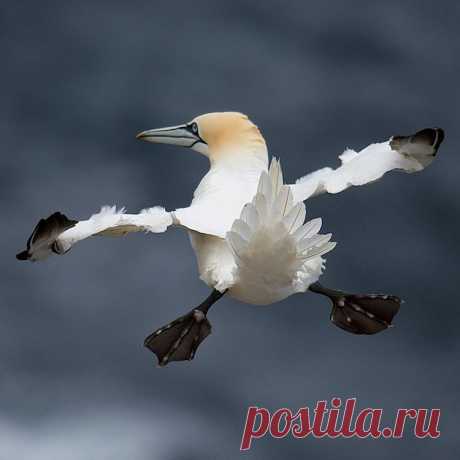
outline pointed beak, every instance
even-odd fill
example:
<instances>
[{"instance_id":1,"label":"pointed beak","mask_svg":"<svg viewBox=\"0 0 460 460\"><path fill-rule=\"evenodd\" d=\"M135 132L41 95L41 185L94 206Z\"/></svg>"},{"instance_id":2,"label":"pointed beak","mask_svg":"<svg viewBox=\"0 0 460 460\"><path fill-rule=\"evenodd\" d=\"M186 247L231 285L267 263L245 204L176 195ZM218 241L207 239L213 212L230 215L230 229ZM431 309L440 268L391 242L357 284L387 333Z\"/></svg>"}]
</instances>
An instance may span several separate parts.
<instances>
[{"instance_id":1,"label":"pointed beak","mask_svg":"<svg viewBox=\"0 0 460 460\"><path fill-rule=\"evenodd\" d=\"M198 143L203 142L199 135L195 134L188 125L180 125L169 127L144 131L137 134L136 138L150 142L157 143L170 144L183 146L191 148L195 146Z\"/></svg>"}]
</instances>

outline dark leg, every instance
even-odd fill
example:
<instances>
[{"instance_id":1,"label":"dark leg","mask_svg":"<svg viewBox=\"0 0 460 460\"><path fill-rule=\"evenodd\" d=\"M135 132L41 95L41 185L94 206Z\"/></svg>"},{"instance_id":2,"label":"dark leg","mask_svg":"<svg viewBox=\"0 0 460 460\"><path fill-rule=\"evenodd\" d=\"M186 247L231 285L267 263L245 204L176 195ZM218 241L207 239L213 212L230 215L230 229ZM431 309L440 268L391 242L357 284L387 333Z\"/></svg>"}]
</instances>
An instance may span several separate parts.
<instances>
[{"instance_id":1,"label":"dark leg","mask_svg":"<svg viewBox=\"0 0 460 460\"><path fill-rule=\"evenodd\" d=\"M370 294L349 294L341 291L329 289L324 287L318 283L314 283L309 288L310 291L327 296L332 301L333 305L330 317L333 324L349 332L356 334L374 334L393 326L391 322L399 310L401 301L398 297L390 295Z\"/></svg>"},{"instance_id":2,"label":"dark leg","mask_svg":"<svg viewBox=\"0 0 460 460\"><path fill-rule=\"evenodd\" d=\"M211 333L211 325L206 317L207 313L211 306L225 294L213 289L209 297L198 306L185 315L158 329L145 339L144 344L149 349L157 356L159 365L164 366L173 361L192 360L200 343Z\"/></svg>"}]
</instances>

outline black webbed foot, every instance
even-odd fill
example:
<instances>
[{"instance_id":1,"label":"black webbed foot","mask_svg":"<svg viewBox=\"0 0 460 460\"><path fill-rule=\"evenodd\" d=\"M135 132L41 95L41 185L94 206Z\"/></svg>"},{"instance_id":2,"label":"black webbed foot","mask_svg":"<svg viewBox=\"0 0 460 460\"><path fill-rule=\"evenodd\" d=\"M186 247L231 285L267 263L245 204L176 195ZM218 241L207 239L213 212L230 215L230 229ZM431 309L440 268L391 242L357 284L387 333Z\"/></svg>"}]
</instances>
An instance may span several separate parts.
<instances>
[{"instance_id":1,"label":"black webbed foot","mask_svg":"<svg viewBox=\"0 0 460 460\"><path fill-rule=\"evenodd\" d=\"M194 309L185 315L158 329L146 338L143 344L148 348L157 356L159 366L164 366L173 361L192 360L200 343L211 333L211 325L206 317L206 313L198 309Z\"/></svg>"},{"instance_id":2,"label":"black webbed foot","mask_svg":"<svg viewBox=\"0 0 460 460\"><path fill-rule=\"evenodd\" d=\"M318 283L314 283L308 288L312 291L326 296L332 301L333 305L330 317L332 323L338 327L351 333L371 335L382 331L392 326L392 320L399 310L401 301L398 297L392 295L376 294L349 294L341 291L329 289L324 287Z\"/></svg>"},{"instance_id":3,"label":"black webbed foot","mask_svg":"<svg viewBox=\"0 0 460 460\"><path fill-rule=\"evenodd\" d=\"M401 301L398 297L389 295L361 295L347 294L333 300L333 306L330 317L333 324L349 332L356 334L366 334L371 335L382 331L392 326L392 320L399 310Z\"/></svg>"}]
</instances>

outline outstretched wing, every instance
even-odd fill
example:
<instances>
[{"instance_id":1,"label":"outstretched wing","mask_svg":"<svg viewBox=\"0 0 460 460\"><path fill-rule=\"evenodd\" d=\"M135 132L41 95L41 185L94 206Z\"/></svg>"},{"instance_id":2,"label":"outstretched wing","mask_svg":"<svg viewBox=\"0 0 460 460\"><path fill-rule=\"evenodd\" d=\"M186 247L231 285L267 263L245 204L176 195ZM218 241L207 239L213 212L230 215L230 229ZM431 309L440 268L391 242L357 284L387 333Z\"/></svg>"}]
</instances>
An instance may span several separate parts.
<instances>
[{"instance_id":1,"label":"outstretched wing","mask_svg":"<svg viewBox=\"0 0 460 460\"><path fill-rule=\"evenodd\" d=\"M296 184L290 185L294 198L294 202L303 201L313 196L323 193L338 193L352 186L363 185L380 179L385 173L395 169L411 173L421 171L433 161L438 149L444 138L444 131L439 128L427 128L409 136L394 136L385 142L372 144L358 152L348 149L340 156L341 166L336 169L326 167L309 174L297 180Z\"/></svg>"},{"instance_id":2,"label":"outstretched wing","mask_svg":"<svg viewBox=\"0 0 460 460\"><path fill-rule=\"evenodd\" d=\"M94 235L121 236L131 232L144 231L158 233L164 232L173 222L172 214L159 207L155 207L142 210L139 214L126 214L123 209L117 210L115 206L104 206L99 213L93 215L87 220L81 221L71 220L58 211L47 218L39 221L27 242L27 248L15 256L20 260L29 260L34 261L46 259L52 252L58 254L64 254L77 242Z\"/></svg>"},{"instance_id":3,"label":"outstretched wing","mask_svg":"<svg viewBox=\"0 0 460 460\"><path fill-rule=\"evenodd\" d=\"M268 174L264 171L260 178L257 192L252 201L244 206L239 219L235 220L226 238L234 254L240 276L247 283L264 286L271 285L275 291L282 288L291 289L300 272L304 274L310 270L307 266L310 261L315 261L309 266L316 273L311 273L313 282L317 280L321 272L322 266L321 256L335 247L335 243L330 242L331 234L322 235L318 233L321 227L321 219L314 219L305 223L306 210L303 202L294 203L292 192L289 186L283 184L283 177L280 163L273 158Z\"/></svg>"}]
</instances>

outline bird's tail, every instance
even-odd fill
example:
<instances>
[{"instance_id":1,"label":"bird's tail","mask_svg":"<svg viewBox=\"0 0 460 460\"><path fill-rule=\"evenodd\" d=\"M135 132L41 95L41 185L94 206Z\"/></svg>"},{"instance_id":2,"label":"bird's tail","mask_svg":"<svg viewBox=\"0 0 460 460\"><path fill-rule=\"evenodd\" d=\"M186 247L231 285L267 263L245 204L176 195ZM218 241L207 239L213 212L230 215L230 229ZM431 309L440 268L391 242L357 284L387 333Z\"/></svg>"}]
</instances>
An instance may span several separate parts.
<instances>
[{"instance_id":1,"label":"bird's tail","mask_svg":"<svg viewBox=\"0 0 460 460\"><path fill-rule=\"evenodd\" d=\"M240 273L244 274L246 280L253 279L255 283L265 285L272 283L274 289L290 285L296 278L296 273L301 269L305 274L305 264L313 260L316 273L314 281L319 277L322 269L322 263L321 256L335 248L335 243L330 242L331 234L319 234L322 222L320 218L305 222L306 211L303 202L294 204L291 190L289 186L284 184L281 166L277 159L273 159L268 172L263 172L260 178L257 192L252 201L244 206L239 219L236 219L226 237L235 257Z\"/></svg>"}]
</instances>

